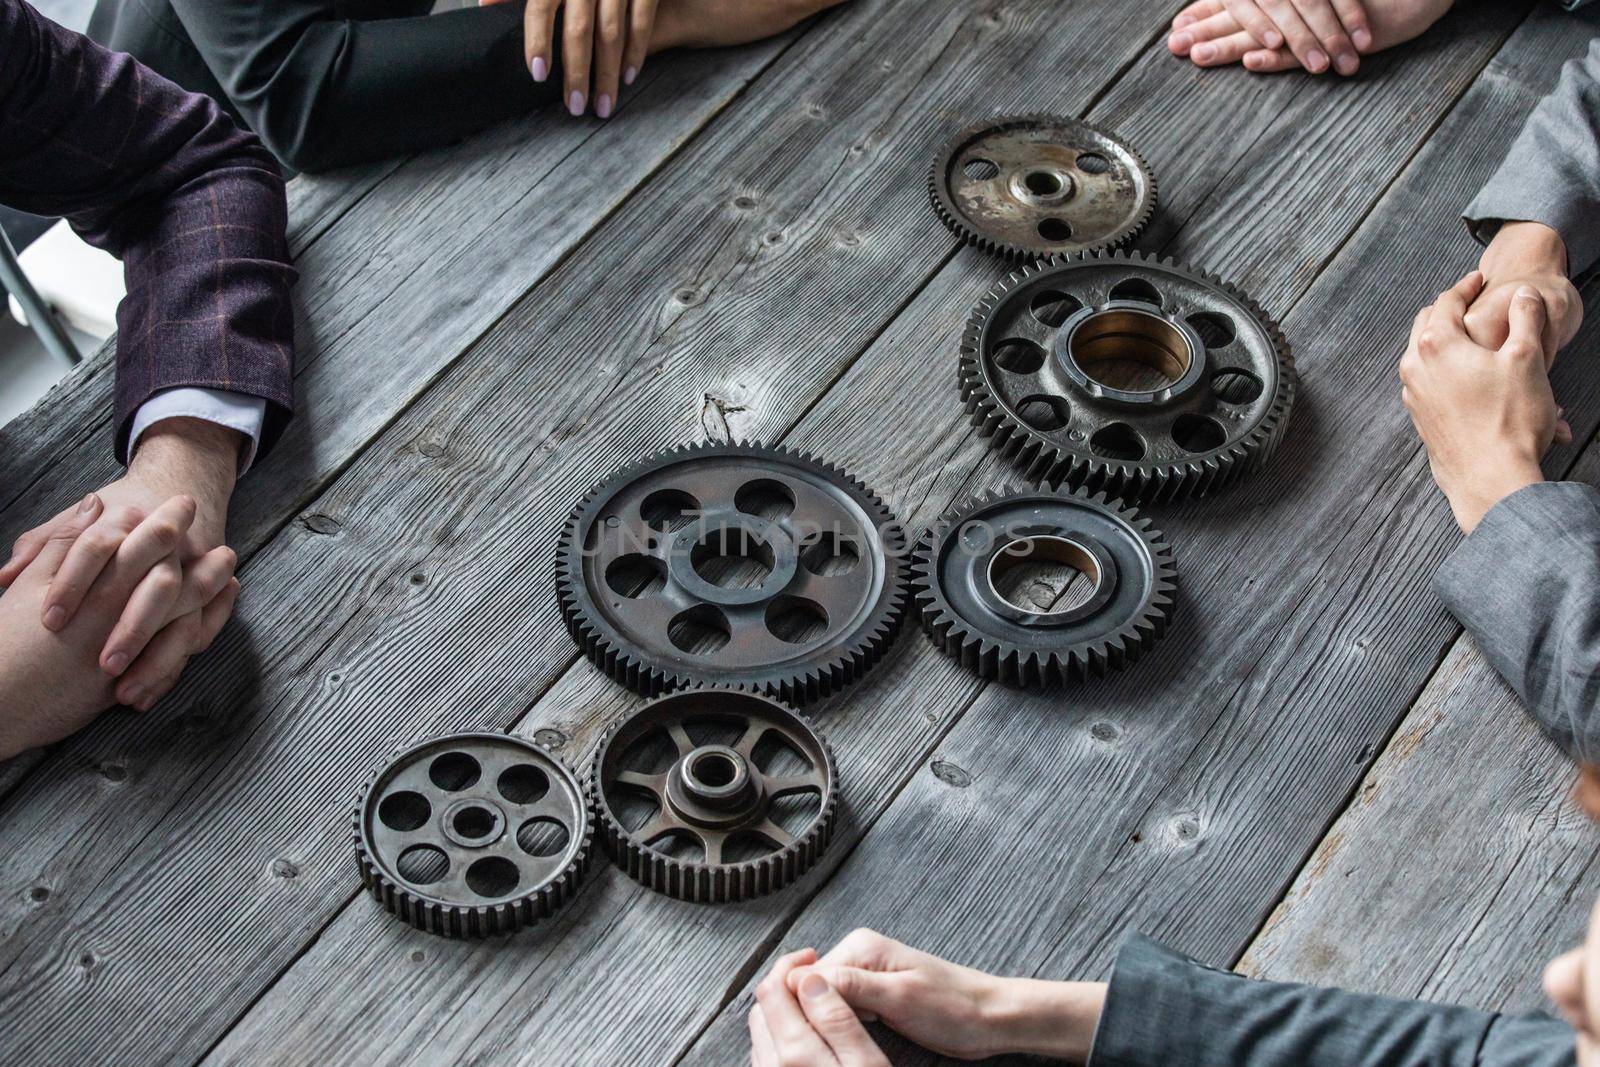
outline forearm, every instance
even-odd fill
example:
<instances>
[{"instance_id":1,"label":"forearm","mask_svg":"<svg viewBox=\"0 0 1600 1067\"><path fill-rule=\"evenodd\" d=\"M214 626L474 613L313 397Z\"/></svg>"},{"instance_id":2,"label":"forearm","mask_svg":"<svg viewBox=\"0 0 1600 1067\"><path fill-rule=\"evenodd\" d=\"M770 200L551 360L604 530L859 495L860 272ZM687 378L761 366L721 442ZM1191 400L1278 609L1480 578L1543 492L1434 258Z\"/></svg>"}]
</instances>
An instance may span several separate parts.
<instances>
[{"instance_id":1,"label":"forearm","mask_svg":"<svg viewBox=\"0 0 1600 1067\"><path fill-rule=\"evenodd\" d=\"M1030 979L1008 978L999 980L989 1011L991 1029L1001 1037L997 1044L1011 1054L1033 1055L1079 1064L1086 1062L1105 1001L1107 988L1106 983L1045 981Z\"/></svg>"}]
</instances>

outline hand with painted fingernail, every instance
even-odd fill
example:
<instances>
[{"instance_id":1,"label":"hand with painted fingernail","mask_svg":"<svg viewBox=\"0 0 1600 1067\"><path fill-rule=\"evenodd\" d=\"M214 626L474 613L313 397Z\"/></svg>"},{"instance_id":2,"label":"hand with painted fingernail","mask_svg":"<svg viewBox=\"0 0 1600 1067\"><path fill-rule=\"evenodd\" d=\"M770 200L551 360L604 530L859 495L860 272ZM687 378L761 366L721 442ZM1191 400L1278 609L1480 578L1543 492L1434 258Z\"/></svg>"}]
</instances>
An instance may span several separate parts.
<instances>
[{"instance_id":1,"label":"hand with painted fingernail","mask_svg":"<svg viewBox=\"0 0 1600 1067\"><path fill-rule=\"evenodd\" d=\"M1360 69L1360 57L1386 49L1419 36L1448 11L1454 0L1195 0L1174 19L1168 39L1169 49L1203 67L1240 64L1257 73L1270 73L1299 69L1319 75L1330 71L1349 77Z\"/></svg>"},{"instance_id":2,"label":"hand with painted fingernail","mask_svg":"<svg viewBox=\"0 0 1600 1067\"><path fill-rule=\"evenodd\" d=\"M611 118L623 86L633 84L652 50L652 42L659 0L528 0L524 14L524 49L530 76L537 82L546 82L556 67L556 23L558 12L562 19L561 36L562 101L574 118L584 114L591 100L597 118ZM507 0L479 0L485 4Z\"/></svg>"}]
</instances>

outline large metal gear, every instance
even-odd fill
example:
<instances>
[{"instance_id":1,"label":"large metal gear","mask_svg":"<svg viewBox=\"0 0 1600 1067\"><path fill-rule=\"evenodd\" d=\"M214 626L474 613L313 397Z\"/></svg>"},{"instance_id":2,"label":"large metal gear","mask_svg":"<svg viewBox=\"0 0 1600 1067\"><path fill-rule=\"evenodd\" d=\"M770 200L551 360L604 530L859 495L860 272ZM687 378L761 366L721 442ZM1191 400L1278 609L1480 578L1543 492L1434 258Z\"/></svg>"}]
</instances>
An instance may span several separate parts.
<instances>
[{"instance_id":1,"label":"large metal gear","mask_svg":"<svg viewBox=\"0 0 1600 1067\"><path fill-rule=\"evenodd\" d=\"M1165 259L1118 252L1087 254L1014 272L978 304L963 337L959 367L960 390L973 425L1032 479L1102 490L1112 496L1149 501L1197 496L1221 487L1265 462L1282 439L1298 380L1287 343L1277 325L1245 294L1210 275Z\"/></svg>"},{"instance_id":2,"label":"large metal gear","mask_svg":"<svg viewBox=\"0 0 1600 1067\"><path fill-rule=\"evenodd\" d=\"M473 938L513 931L550 915L573 894L591 855L593 833L584 787L560 760L539 745L505 734L487 732L447 735L402 750L379 768L365 788L355 811L355 848L363 883L384 908L419 929L446 937Z\"/></svg>"},{"instance_id":3,"label":"large metal gear","mask_svg":"<svg viewBox=\"0 0 1600 1067\"><path fill-rule=\"evenodd\" d=\"M707 444L674 449L624 468L591 490L575 508L561 535L555 584L562 612L574 640L596 666L622 684L648 696L690 685L717 685L765 693L799 706L838 691L864 674L881 656L897 632L907 604L905 539L892 514L874 494L838 468L788 450L744 444Z\"/></svg>"},{"instance_id":4,"label":"large metal gear","mask_svg":"<svg viewBox=\"0 0 1600 1067\"><path fill-rule=\"evenodd\" d=\"M1114 247L1132 239L1145 227L1156 203L1156 183L1142 157L1114 136L1088 123L1058 116L1036 114L999 118L967 127L948 144L935 162L930 179L930 197L937 214L961 239L984 250L1015 259L1036 259Z\"/></svg>"},{"instance_id":5,"label":"large metal gear","mask_svg":"<svg viewBox=\"0 0 1600 1067\"><path fill-rule=\"evenodd\" d=\"M743 691L698 688L665 696L611 727L597 746L589 783L606 848L620 868L647 887L679 899L702 902L731 902L769 893L791 883L811 868L830 840L838 801L834 765L828 746L807 720L775 701Z\"/></svg>"},{"instance_id":6,"label":"large metal gear","mask_svg":"<svg viewBox=\"0 0 1600 1067\"><path fill-rule=\"evenodd\" d=\"M950 510L920 541L913 560L913 596L925 630L938 647L977 675L1022 688L1041 689L1128 666L1163 632L1173 604L1177 576L1170 549L1149 520L1099 494L1044 488L975 497Z\"/></svg>"}]
</instances>

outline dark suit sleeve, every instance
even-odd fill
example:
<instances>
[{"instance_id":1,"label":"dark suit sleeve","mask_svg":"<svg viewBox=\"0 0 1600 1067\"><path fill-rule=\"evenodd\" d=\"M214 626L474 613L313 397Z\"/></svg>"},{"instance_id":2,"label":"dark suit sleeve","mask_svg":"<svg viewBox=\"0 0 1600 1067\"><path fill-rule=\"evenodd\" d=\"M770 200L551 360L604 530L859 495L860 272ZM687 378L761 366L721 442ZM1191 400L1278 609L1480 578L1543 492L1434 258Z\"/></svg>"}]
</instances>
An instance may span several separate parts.
<instances>
[{"instance_id":1,"label":"dark suit sleeve","mask_svg":"<svg viewBox=\"0 0 1600 1067\"><path fill-rule=\"evenodd\" d=\"M278 157L295 170L310 171L383 158L456 140L559 95L559 70L544 83L534 83L524 62L522 23L524 3L510 2L425 16L356 21L339 17L333 0L173 0L173 8L207 65L241 115Z\"/></svg>"},{"instance_id":2,"label":"dark suit sleeve","mask_svg":"<svg viewBox=\"0 0 1600 1067\"><path fill-rule=\"evenodd\" d=\"M292 314L284 184L275 162L255 137L239 130L211 99L181 90L124 54L111 52L45 19L21 0L0 0L0 201L35 214L65 216L85 239L123 259L127 293L117 312L116 451L124 460L130 422L139 405L160 390L183 386L216 388L263 398L268 406L260 451L266 451L287 422L292 405Z\"/></svg>"},{"instance_id":3,"label":"dark suit sleeve","mask_svg":"<svg viewBox=\"0 0 1600 1067\"><path fill-rule=\"evenodd\" d=\"M1570 1067L1575 1061L1575 1034L1566 1024L1542 1015L1506 1016L1450 1006L1290 984L1258 981L1205 967L1135 934L1126 941L1118 956L1088 1067Z\"/></svg>"},{"instance_id":4,"label":"dark suit sleeve","mask_svg":"<svg viewBox=\"0 0 1600 1067\"><path fill-rule=\"evenodd\" d=\"M1487 659L1516 692L1547 733L1568 755L1579 761L1600 761L1600 524L1600 493L1585 484L1549 481L1529 486L1498 502L1441 567L1433 584L1442 601L1472 635Z\"/></svg>"}]
</instances>

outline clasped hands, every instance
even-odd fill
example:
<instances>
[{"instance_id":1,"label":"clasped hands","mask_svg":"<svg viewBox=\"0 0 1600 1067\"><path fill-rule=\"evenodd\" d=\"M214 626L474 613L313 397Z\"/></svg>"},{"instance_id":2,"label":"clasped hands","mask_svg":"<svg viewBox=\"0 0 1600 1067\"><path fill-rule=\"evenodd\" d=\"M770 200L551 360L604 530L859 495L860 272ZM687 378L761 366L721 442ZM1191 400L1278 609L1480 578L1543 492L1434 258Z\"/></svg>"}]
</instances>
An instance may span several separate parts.
<instances>
[{"instance_id":1,"label":"clasped hands","mask_svg":"<svg viewBox=\"0 0 1600 1067\"><path fill-rule=\"evenodd\" d=\"M238 455L237 435L218 427L189 420L169 420L149 430L125 476L73 505L19 538L0 574L0 760L70 735L115 703L147 711L174 686L189 658L207 648L231 615L238 591L233 551L221 543Z\"/></svg>"}]
</instances>

